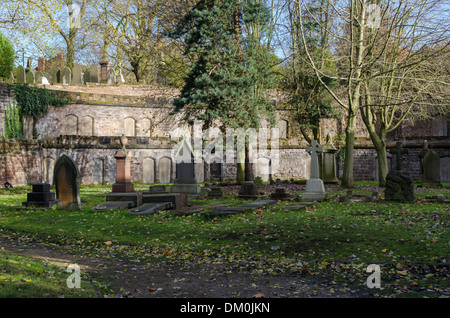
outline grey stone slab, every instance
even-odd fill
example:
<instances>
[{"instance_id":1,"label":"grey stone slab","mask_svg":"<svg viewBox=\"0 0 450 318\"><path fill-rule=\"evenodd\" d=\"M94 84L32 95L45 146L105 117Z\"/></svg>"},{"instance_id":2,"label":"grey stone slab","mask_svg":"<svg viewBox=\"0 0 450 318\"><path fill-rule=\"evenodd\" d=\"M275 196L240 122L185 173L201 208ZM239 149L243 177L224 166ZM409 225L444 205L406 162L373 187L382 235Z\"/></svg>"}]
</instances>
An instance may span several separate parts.
<instances>
[{"instance_id":1,"label":"grey stone slab","mask_svg":"<svg viewBox=\"0 0 450 318\"><path fill-rule=\"evenodd\" d=\"M264 207L275 204L278 202L275 200L261 200L259 201L255 201L232 207L227 207L215 208L214 210L207 212L203 213L203 215L212 217L217 216L223 216L235 214L243 213L254 210L255 209Z\"/></svg>"},{"instance_id":2,"label":"grey stone slab","mask_svg":"<svg viewBox=\"0 0 450 318\"><path fill-rule=\"evenodd\" d=\"M116 210L129 209L133 207L134 206L134 202L132 201L108 201L104 203L93 208L95 210Z\"/></svg>"},{"instance_id":3,"label":"grey stone slab","mask_svg":"<svg viewBox=\"0 0 450 318\"><path fill-rule=\"evenodd\" d=\"M127 210L130 214L143 215L148 215L157 213L163 210L169 209L173 208L174 204L173 202L164 202L160 203L156 203L152 204L153 203L147 203L135 208Z\"/></svg>"}]
</instances>

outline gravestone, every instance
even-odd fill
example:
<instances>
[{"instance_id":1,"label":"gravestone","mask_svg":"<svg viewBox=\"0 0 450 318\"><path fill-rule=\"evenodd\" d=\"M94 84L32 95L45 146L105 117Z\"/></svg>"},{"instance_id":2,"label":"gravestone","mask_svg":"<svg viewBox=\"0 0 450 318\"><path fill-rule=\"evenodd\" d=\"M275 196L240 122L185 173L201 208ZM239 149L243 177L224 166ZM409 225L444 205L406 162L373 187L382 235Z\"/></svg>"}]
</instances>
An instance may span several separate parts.
<instances>
[{"instance_id":1,"label":"gravestone","mask_svg":"<svg viewBox=\"0 0 450 318\"><path fill-rule=\"evenodd\" d=\"M99 73L98 66L95 64L94 64L90 66L89 71L89 82L94 83L99 83Z\"/></svg>"},{"instance_id":2,"label":"gravestone","mask_svg":"<svg viewBox=\"0 0 450 318\"><path fill-rule=\"evenodd\" d=\"M26 74L26 83L29 84L35 84L35 76L34 72L30 70Z\"/></svg>"},{"instance_id":3,"label":"gravestone","mask_svg":"<svg viewBox=\"0 0 450 318\"><path fill-rule=\"evenodd\" d=\"M63 208L77 210L81 209L80 190L79 191L80 174L78 168L74 162L71 158L64 154L56 161L53 175L54 179L54 183L56 188L56 195L59 202L57 203Z\"/></svg>"},{"instance_id":4,"label":"gravestone","mask_svg":"<svg viewBox=\"0 0 450 318\"><path fill-rule=\"evenodd\" d=\"M319 177L319 165L318 154L323 152L323 148L318 144L316 140L313 140L310 145L305 149L311 156L310 174L310 178L307 180L305 192L302 195L302 200L308 201L309 200L321 200L325 199L325 190L323 181Z\"/></svg>"},{"instance_id":5,"label":"gravestone","mask_svg":"<svg viewBox=\"0 0 450 318\"><path fill-rule=\"evenodd\" d=\"M422 149L418 155L420 166L420 173L417 179L417 182L422 183L423 181L423 173L424 175L423 166L423 159L425 155L428 151L428 144L427 140L424 140Z\"/></svg>"},{"instance_id":6,"label":"gravestone","mask_svg":"<svg viewBox=\"0 0 450 318\"><path fill-rule=\"evenodd\" d=\"M128 140L123 134L120 139L120 143L122 148L117 151L115 155L116 163L116 182L112 186L112 193L106 197L106 201L133 201L133 207L140 206L142 203L142 193L134 191L134 186L131 182L131 159L133 156L131 152L126 149L126 147Z\"/></svg>"},{"instance_id":7,"label":"gravestone","mask_svg":"<svg viewBox=\"0 0 450 318\"><path fill-rule=\"evenodd\" d=\"M106 77L106 81L108 85L112 85L115 84L116 78L116 76L114 68L109 68L111 69L108 69Z\"/></svg>"},{"instance_id":8,"label":"gravestone","mask_svg":"<svg viewBox=\"0 0 450 318\"><path fill-rule=\"evenodd\" d=\"M339 181L336 176L336 156L337 150L332 143L331 136L329 133L327 136L327 144L323 147L323 151L321 154L320 178L322 179L325 184L337 184Z\"/></svg>"},{"instance_id":9,"label":"gravestone","mask_svg":"<svg viewBox=\"0 0 450 318\"><path fill-rule=\"evenodd\" d=\"M222 188L217 186L213 186L215 187L211 187L210 191L209 191L207 196L210 198L222 198L224 194Z\"/></svg>"},{"instance_id":10,"label":"gravestone","mask_svg":"<svg viewBox=\"0 0 450 318\"><path fill-rule=\"evenodd\" d=\"M172 178L172 161L170 158L164 157L159 160L159 172L158 176L160 184L161 183L170 183Z\"/></svg>"},{"instance_id":11,"label":"gravestone","mask_svg":"<svg viewBox=\"0 0 450 318\"><path fill-rule=\"evenodd\" d=\"M26 81L26 75L25 70L22 66L18 66L15 73L16 81L17 84L24 84Z\"/></svg>"},{"instance_id":12,"label":"gravestone","mask_svg":"<svg viewBox=\"0 0 450 318\"><path fill-rule=\"evenodd\" d=\"M440 159L439 155L436 151L432 150L428 150L423 159L423 168L424 172L422 184L423 187L429 187L442 188L441 180L440 163Z\"/></svg>"},{"instance_id":13,"label":"gravestone","mask_svg":"<svg viewBox=\"0 0 450 318\"><path fill-rule=\"evenodd\" d=\"M72 81L72 77L70 68L66 67L62 69L61 76L61 81L63 85L70 85Z\"/></svg>"},{"instance_id":14,"label":"gravestone","mask_svg":"<svg viewBox=\"0 0 450 318\"><path fill-rule=\"evenodd\" d=\"M75 64L73 68L73 77L72 84L76 85L80 85L84 83L83 78L83 72L81 67L79 64Z\"/></svg>"},{"instance_id":15,"label":"gravestone","mask_svg":"<svg viewBox=\"0 0 450 318\"><path fill-rule=\"evenodd\" d=\"M176 178L171 188L171 192L176 193L197 194L201 194L201 187L197 183L195 179L195 168L193 152L191 147L189 143L184 139L181 146L177 151L175 155L176 165Z\"/></svg>"},{"instance_id":16,"label":"gravestone","mask_svg":"<svg viewBox=\"0 0 450 318\"><path fill-rule=\"evenodd\" d=\"M293 198L292 197L288 192L287 193L285 188L276 188L274 193L271 193L270 198L276 200L285 201L289 201Z\"/></svg>"},{"instance_id":17,"label":"gravestone","mask_svg":"<svg viewBox=\"0 0 450 318\"><path fill-rule=\"evenodd\" d=\"M143 161L143 183L151 184L155 182L155 161L151 158L145 158Z\"/></svg>"},{"instance_id":18,"label":"gravestone","mask_svg":"<svg viewBox=\"0 0 450 318\"><path fill-rule=\"evenodd\" d=\"M385 195L385 200L397 201L402 202L414 202L415 200L413 180L409 173L403 170L402 161L402 155L408 153L409 150L403 149L401 141L396 143L396 148L390 149L390 153L396 155L396 166L395 170L390 170L386 178Z\"/></svg>"},{"instance_id":19,"label":"gravestone","mask_svg":"<svg viewBox=\"0 0 450 318\"><path fill-rule=\"evenodd\" d=\"M92 183L95 184L103 184L105 183L104 166L104 160L101 158L97 158L93 161L92 170Z\"/></svg>"},{"instance_id":20,"label":"gravestone","mask_svg":"<svg viewBox=\"0 0 450 318\"><path fill-rule=\"evenodd\" d=\"M60 69L56 67L56 68L53 69L51 74L52 74L51 84L55 85L56 84L61 83L61 73Z\"/></svg>"},{"instance_id":21,"label":"gravestone","mask_svg":"<svg viewBox=\"0 0 450 318\"><path fill-rule=\"evenodd\" d=\"M51 207L57 204L57 202L55 199L55 193L50 191L50 184L46 183L37 183L32 185L32 192L27 194L27 201L22 203L22 205L27 206L47 207Z\"/></svg>"},{"instance_id":22,"label":"gravestone","mask_svg":"<svg viewBox=\"0 0 450 318\"><path fill-rule=\"evenodd\" d=\"M42 83L44 76L42 72L38 71L37 73L36 71L35 78L35 83L38 84L42 85L44 83Z\"/></svg>"},{"instance_id":23,"label":"gravestone","mask_svg":"<svg viewBox=\"0 0 450 318\"><path fill-rule=\"evenodd\" d=\"M250 200L254 200L258 199L259 195L259 192L257 187L254 181L244 181L240 188L238 195L239 199Z\"/></svg>"}]
</instances>

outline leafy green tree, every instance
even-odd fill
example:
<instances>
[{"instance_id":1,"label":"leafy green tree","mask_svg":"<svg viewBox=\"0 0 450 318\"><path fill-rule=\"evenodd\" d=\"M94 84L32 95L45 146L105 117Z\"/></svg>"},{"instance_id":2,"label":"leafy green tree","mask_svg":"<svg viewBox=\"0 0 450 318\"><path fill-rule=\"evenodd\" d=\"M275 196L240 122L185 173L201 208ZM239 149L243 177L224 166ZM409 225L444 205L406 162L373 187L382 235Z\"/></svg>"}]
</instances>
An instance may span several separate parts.
<instances>
[{"instance_id":1,"label":"leafy green tree","mask_svg":"<svg viewBox=\"0 0 450 318\"><path fill-rule=\"evenodd\" d=\"M270 12L261 1L226 1L200 0L196 5L180 22L171 37L181 39L185 42L186 48L184 54L195 57L195 61L189 71L179 98L175 99L174 103L177 112L183 110L187 119L195 118L203 121L206 126L210 127L214 121L219 120L222 124L222 129L231 128L236 129L259 128L259 120L264 117L270 119L274 112L273 105L267 94L267 88L273 87L275 80L272 67L273 59L267 46L263 45L261 40L265 35L270 19ZM249 148L247 142L246 147L245 172L245 180L253 181L253 168L248 159Z\"/></svg>"},{"instance_id":2,"label":"leafy green tree","mask_svg":"<svg viewBox=\"0 0 450 318\"><path fill-rule=\"evenodd\" d=\"M10 78L14 63L14 50L12 44L8 41L9 40L5 37L0 33L0 78Z\"/></svg>"}]
</instances>

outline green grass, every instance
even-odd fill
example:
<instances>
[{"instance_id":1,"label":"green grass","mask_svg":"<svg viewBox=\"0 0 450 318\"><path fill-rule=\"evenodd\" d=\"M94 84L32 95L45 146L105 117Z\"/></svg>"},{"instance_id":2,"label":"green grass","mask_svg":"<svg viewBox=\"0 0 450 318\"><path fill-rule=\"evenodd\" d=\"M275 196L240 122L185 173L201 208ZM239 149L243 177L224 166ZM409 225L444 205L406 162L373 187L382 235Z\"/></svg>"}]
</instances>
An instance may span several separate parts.
<instances>
[{"instance_id":1,"label":"green grass","mask_svg":"<svg viewBox=\"0 0 450 318\"><path fill-rule=\"evenodd\" d=\"M37 297L42 298L48 297L49 298L61 297L70 298L88 298L97 297L97 294L92 284L81 278L80 284L80 288L69 288L67 284L67 280L71 273L67 272L66 268L30 258L4 253L0 253L0 298L7 298L11 297L18 298L33 298Z\"/></svg>"},{"instance_id":2,"label":"green grass","mask_svg":"<svg viewBox=\"0 0 450 318\"><path fill-rule=\"evenodd\" d=\"M21 202L26 201L26 193L30 191L31 187L19 187L12 189L0 189L0 233L28 235L48 243L75 246L80 252L112 250L131 255L143 255L154 260L189 260L197 262L229 262L238 264L238 268L260 272L293 271L308 267L308 271L321 271L333 275L342 274L342 264L347 264L348 273L368 264L384 264L389 267L390 279L396 283L404 281L448 287L448 277L418 275L400 277L395 266L409 266L419 264L446 266L450 260L450 235L448 229L450 223L449 206L441 203L395 203L382 201L375 203L338 203L333 201L321 203L303 210L285 212L281 208L284 203L249 213L225 217L207 218L198 214L187 216L176 216L169 211L157 215L141 216L130 215L125 211L96 211L90 208L104 202L104 196L110 192L110 186L81 186L82 211L27 209L20 208ZM358 183L354 194L371 194L370 187L377 183ZM448 194L448 189L420 189L420 195ZM328 194L345 194L346 190L337 187ZM199 204L212 202L215 200L199 200ZM144 189L148 186L136 185Z\"/></svg>"}]
</instances>

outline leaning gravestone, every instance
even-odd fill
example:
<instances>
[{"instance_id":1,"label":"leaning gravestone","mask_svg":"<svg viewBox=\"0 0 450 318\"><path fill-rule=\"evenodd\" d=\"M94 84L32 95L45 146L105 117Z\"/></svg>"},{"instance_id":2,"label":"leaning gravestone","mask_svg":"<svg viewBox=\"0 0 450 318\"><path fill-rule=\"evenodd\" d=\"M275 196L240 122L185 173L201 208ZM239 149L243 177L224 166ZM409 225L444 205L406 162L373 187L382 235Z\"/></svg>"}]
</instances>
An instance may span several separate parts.
<instances>
[{"instance_id":1,"label":"leaning gravestone","mask_svg":"<svg viewBox=\"0 0 450 318\"><path fill-rule=\"evenodd\" d=\"M316 140L313 140L310 145L305 149L311 156L311 170L310 177L306 184L306 189L302 196L302 200L308 201L309 200L321 200L325 199L325 190L323 182L319 177L319 169L318 154L323 152L323 148L318 144Z\"/></svg>"},{"instance_id":2,"label":"leaning gravestone","mask_svg":"<svg viewBox=\"0 0 450 318\"><path fill-rule=\"evenodd\" d=\"M408 153L409 150L403 149L401 141L396 143L396 148L390 150L390 153L396 155L396 170L391 170L388 174L386 178L385 195L385 200L404 202L414 202L415 200L413 180L409 173L403 170L402 159L402 155Z\"/></svg>"},{"instance_id":3,"label":"leaning gravestone","mask_svg":"<svg viewBox=\"0 0 450 318\"><path fill-rule=\"evenodd\" d=\"M24 84L26 81L26 75L25 70L22 66L18 66L16 70L16 83L20 84Z\"/></svg>"},{"instance_id":4,"label":"leaning gravestone","mask_svg":"<svg viewBox=\"0 0 450 318\"><path fill-rule=\"evenodd\" d=\"M62 70L61 81L63 85L70 85L72 81L72 77L70 68L66 67Z\"/></svg>"},{"instance_id":5,"label":"leaning gravestone","mask_svg":"<svg viewBox=\"0 0 450 318\"><path fill-rule=\"evenodd\" d=\"M81 204L79 187L80 175L79 171L76 165L71 158L64 154L56 161L54 169L54 183L56 187L56 196L59 201L59 205L63 208L78 210L81 208Z\"/></svg>"},{"instance_id":6,"label":"leaning gravestone","mask_svg":"<svg viewBox=\"0 0 450 318\"><path fill-rule=\"evenodd\" d=\"M422 184L423 187L431 187L442 188L440 176L440 159L439 155L436 151L432 150L428 150L423 158L423 170L424 172Z\"/></svg>"},{"instance_id":7,"label":"leaning gravestone","mask_svg":"<svg viewBox=\"0 0 450 318\"><path fill-rule=\"evenodd\" d=\"M76 85L80 85L83 84L83 74L81 66L79 64L75 64L73 68L73 77L72 84Z\"/></svg>"}]
</instances>

